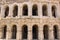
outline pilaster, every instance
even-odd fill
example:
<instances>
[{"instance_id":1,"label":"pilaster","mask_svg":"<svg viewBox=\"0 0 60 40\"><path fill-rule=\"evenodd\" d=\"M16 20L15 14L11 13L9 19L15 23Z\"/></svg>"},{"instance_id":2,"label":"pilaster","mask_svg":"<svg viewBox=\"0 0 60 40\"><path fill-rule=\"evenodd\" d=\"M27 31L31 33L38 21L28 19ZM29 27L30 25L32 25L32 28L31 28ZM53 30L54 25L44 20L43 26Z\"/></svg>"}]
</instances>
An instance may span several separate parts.
<instances>
[{"instance_id":1,"label":"pilaster","mask_svg":"<svg viewBox=\"0 0 60 40\"><path fill-rule=\"evenodd\" d=\"M22 13L21 6L22 5L18 5L18 17L19 19Z\"/></svg>"},{"instance_id":2,"label":"pilaster","mask_svg":"<svg viewBox=\"0 0 60 40\"><path fill-rule=\"evenodd\" d=\"M12 29L11 25L8 25L7 28L6 36L6 40L11 40L12 33L11 30Z\"/></svg>"},{"instance_id":3,"label":"pilaster","mask_svg":"<svg viewBox=\"0 0 60 40\"><path fill-rule=\"evenodd\" d=\"M32 14L32 6L31 2L29 2L28 9L28 16L30 16L31 18Z\"/></svg>"},{"instance_id":4,"label":"pilaster","mask_svg":"<svg viewBox=\"0 0 60 40\"><path fill-rule=\"evenodd\" d=\"M2 28L3 27L0 27L0 38L1 40L3 35Z\"/></svg>"},{"instance_id":5,"label":"pilaster","mask_svg":"<svg viewBox=\"0 0 60 40\"><path fill-rule=\"evenodd\" d=\"M26 40L32 40L32 26L29 25L28 30L28 39Z\"/></svg>"},{"instance_id":6,"label":"pilaster","mask_svg":"<svg viewBox=\"0 0 60 40\"><path fill-rule=\"evenodd\" d=\"M50 26L49 31L49 40L54 40L54 35L53 30L53 26Z\"/></svg>"},{"instance_id":7,"label":"pilaster","mask_svg":"<svg viewBox=\"0 0 60 40\"><path fill-rule=\"evenodd\" d=\"M22 40L22 29L20 25L18 25L17 28L17 40Z\"/></svg>"},{"instance_id":8,"label":"pilaster","mask_svg":"<svg viewBox=\"0 0 60 40\"><path fill-rule=\"evenodd\" d=\"M52 13L51 9L52 11L51 4L52 3L48 3L48 9L47 7L48 11L48 16L51 17L52 17Z\"/></svg>"},{"instance_id":9,"label":"pilaster","mask_svg":"<svg viewBox=\"0 0 60 40\"><path fill-rule=\"evenodd\" d=\"M2 4L1 9L1 18L5 17L4 16L4 6Z\"/></svg>"},{"instance_id":10,"label":"pilaster","mask_svg":"<svg viewBox=\"0 0 60 40\"><path fill-rule=\"evenodd\" d=\"M58 40L60 40L60 27L58 27L58 35L57 33L58 37Z\"/></svg>"},{"instance_id":11,"label":"pilaster","mask_svg":"<svg viewBox=\"0 0 60 40\"><path fill-rule=\"evenodd\" d=\"M11 4L9 6L9 13L8 17L13 17L13 8Z\"/></svg>"},{"instance_id":12,"label":"pilaster","mask_svg":"<svg viewBox=\"0 0 60 40\"><path fill-rule=\"evenodd\" d=\"M38 14L40 17L41 19L42 17L42 3L39 3L38 6Z\"/></svg>"},{"instance_id":13,"label":"pilaster","mask_svg":"<svg viewBox=\"0 0 60 40\"><path fill-rule=\"evenodd\" d=\"M43 31L43 26L40 26L38 29L38 40L44 40Z\"/></svg>"}]
</instances>

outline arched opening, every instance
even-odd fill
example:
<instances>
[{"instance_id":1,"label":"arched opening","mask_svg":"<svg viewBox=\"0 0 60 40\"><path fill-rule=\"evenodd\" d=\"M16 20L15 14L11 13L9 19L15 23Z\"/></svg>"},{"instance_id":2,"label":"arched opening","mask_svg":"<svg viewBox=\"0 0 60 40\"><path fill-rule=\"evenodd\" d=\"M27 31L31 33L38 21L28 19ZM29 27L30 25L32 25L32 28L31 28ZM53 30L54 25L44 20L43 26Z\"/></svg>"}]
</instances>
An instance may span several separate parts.
<instances>
[{"instance_id":1,"label":"arched opening","mask_svg":"<svg viewBox=\"0 0 60 40\"><path fill-rule=\"evenodd\" d=\"M48 25L44 25L43 29L44 39L48 39L49 36L48 31L49 30Z\"/></svg>"},{"instance_id":2,"label":"arched opening","mask_svg":"<svg viewBox=\"0 0 60 40\"><path fill-rule=\"evenodd\" d=\"M56 6L52 6L52 16L55 17L56 17Z\"/></svg>"},{"instance_id":3,"label":"arched opening","mask_svg":"<svg viewBox=\"0 0 60 40\"><path fill-rule=\"evenodd\" d=\"M5 13L4 17L5 19L8 15L9 13L9 9L8 5L5 9Z\"/></svg>"},{"instance_id":4,"label":"arched opening","mask_svg":"<svg viewBox=\"0 0 60 40\"><path fill-rule=\"evenodd\" d=\"M3 39L7 39L6 38L7 27L6 24L3 28Z\"/></svg>"},{"instance_id":5,"label":"arched opening","mask_svg":"<svg viewBox=\"0 0 60 40\"><path fill-rule=\"evenodd\" d=\"M22 39L27 39L28 35L28 29L27 25L23 25L22 30Z\"/></svg>"},{"instance_id":6,"label":"arched opening","mask_svg":"<svg viewBox=\"0 0 60 40\"><path fill-rule=\"evenodd\" d=\"M54 30L53 28L54 34L54 39L58 39L58 26L56 25L53 26Z\"/></svg>"},{"instance_id":7,"label":"arched opening","mask_svg":"<svg viewBox=\"0 0 60 40\"><path fill-rule=\"evenodd\" d=\"M22 13L23 11L23 16L28 16L28 6L26 5L23 6L23 10Z\"/></svg>"},{"instance_id":8,"label":"arched opening","mask_svg":"<svg viewBox=\"0 0 60 40\"><path fill-rule=\"evenodd\" d=\"M18 15L18 6L16 6L18 5L14 6L13 13L13 17L19 16Z\"/></svg>"},{"instance_id":9,"label":"arched opening","mask_svg":"<svg viewBox=\"0 0 60 40\"><path fill-rule=\"evenodd\" d=\"M12 39L16 39L17 30L17 26L15 25L13 25L12 30Z\"/></svg>"},{"instance_id":10,"label":"arched opening","mask_svg":"<svg viewBox=\"0 0 60 40\"><path fill-rule=\"evenodd\" d=\"M34 16L38 16L38 8L36 4L32 6L32 15Z\"/></svg>"},{"instance_id":11,"label":"arched opening","mask_svg":"<svg viewBox=\"0 0 60 40\"><path fill-rule=\"evenodd\" d=\"M48 16L47 11L47 7L48 6L44 5L43 4L42 9L43 16Z\"/></svg>"},{"instance_id":12,"label":"arched opening","mask_svg":"<svg viewBox=\"0 0 60 40\"><path fill-rule=\"evenodd\" d=\"M38 40L38 26L37 25L33 25L32 30L33 39L37 39Z\"/></svg>"}]
</instances>

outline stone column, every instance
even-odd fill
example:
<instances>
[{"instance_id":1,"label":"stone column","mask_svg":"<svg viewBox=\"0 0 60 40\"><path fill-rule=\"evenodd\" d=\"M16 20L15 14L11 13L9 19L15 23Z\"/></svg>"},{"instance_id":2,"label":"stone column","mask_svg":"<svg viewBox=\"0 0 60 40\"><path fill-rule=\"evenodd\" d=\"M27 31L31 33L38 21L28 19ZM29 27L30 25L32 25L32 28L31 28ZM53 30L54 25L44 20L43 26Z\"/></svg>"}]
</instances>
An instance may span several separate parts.
<instances>
[{"instance_id":1,"label":"stone column","mask_svg":"<svg viewBox=\"0 0 60 40\"><path fill-rule=\"evenodd\" d=\"M28 16L30 16L31 18L32 14L32 6L31 2L29 2L28 9Z\"/></svg>"},{"instance_id":2,"label":"stone column","mask_svg":"<svg viewBox=\"0 0 60 40\"><path fill-rule=\"evenodd\" d=\"M22 40L22 30L21 26L18 25L17 28L17 40Z\"/></svg>"},{"instance_id":3,"label":"stone column","mask_svg":"<svg viewBox=\"0 0 60 40\"><path fill-rule=\"evenodd\" d=\"M22 5L18 5L18 17L19 19L22 13L21 6Z\"/></svg>"},{"instance_id":4,"label":"stone column","mask_svg":"<svg viewBox=\"0 0 60 40\"><path fill-rule=\"evenodd\" d=\"M8 17L13 17L13 8L11 4L9 6L9 13Z\"/></svg>"},{"instance_id":5,"label":"stone column","mask_svg":"<svg viewBox=\"0 0 60 40\"><path fill-rule=\"evenodd\" d=\"M40 17L41 19L42 17L42 3L39 3L38 6L38 14Z\"/></svg>"},{"instance_id":6,"label":"stone column","mask_svg":"<svg viewBox=\"0 0 60 40\"><path fill-rule=\"evenodd\" d=\"M1 5L0 7L0 19L1 17Z\"/></svg>"},{"instance_id":7,"label":"stone column","mask_svg":"<svg viewBox=\"0 0 60 40\"><path fill-rule=\"evenodd\" d=\"M51 4L52 3L48 3L47 9L48 11L48 16L51 17L52 17L52 13L51 9L52 11Z\"/></svg>"},{"instance_id":8,"label":"stone column","mask_svg":"<svg viewBox=\"0 0 60 40\"><path fill-rule=\"evenodd\" d=\"M56 17L59 18L60 18L60 12L58 11L60 11L59 7L60 9L59 4L57 4L56 7Z\"/></svg>"},{"instance_id":9,"label":"stone column","mask_svg":"<svg viewBox=\"0 0 60 40\"><path fill-rule=\"evenodd\" d=\"M26 40L32 40L32 26L29 25L28 28L28 39Z\"/></svg>"},{"instance_id":10,"label":"stone column","mask_svg":"<svg viewBox=\"0 0 60 40\"><path fill-rule=\"evenodd\" d=\"M58 27L58 40L60 40L60 27Z\"/></svg>"},{"instance_id":11,"label":"stone column","mask_svg":"<svg viewBox=\"0 0 60 40\"><path fill-rule=\"evenodd\" d=\"M5 17L4 16L4 6L2 4L1 9L1 18Z\"/></svg>"},{"instance_id":12,"label":"stone column","mask_svg":"<svg viewBox=\"0 0 60 40\"><path fill-rule=\"evenodd\" d=\"M53 26L50 26L49 29L49 40L54 40L54 35L53 30Z\"/></svg>"},{"instance_id":13,"label":"stone column","mask_svg":"<svg viewBox=\"0 0 60 40\"><path fill-rule=\"evenodd\" d=\"M9 24L7 27L6 38L6 40L11 40L12 33L11 30L12 28Z\"/></svg>"},{"instance_id":14,"label":"stone column","mask_svg":"<svg viewBox=\"0 0 60 40\"><path fill-rule=\"evenodd\" d=\"M39 26L41 27L38 27L38 40L44 40L43 31L43 26Z\"/></svg>"},{"instance_id":15,"label":"stone column","mask_svg":"<svg viewBox=\"0 0 60 40\"><path fill-rule=\"evenodd\" d=\"M2 27L0 27L0 38L1 40L3 35L2 31Z\"/></svg>"}]
</instances>

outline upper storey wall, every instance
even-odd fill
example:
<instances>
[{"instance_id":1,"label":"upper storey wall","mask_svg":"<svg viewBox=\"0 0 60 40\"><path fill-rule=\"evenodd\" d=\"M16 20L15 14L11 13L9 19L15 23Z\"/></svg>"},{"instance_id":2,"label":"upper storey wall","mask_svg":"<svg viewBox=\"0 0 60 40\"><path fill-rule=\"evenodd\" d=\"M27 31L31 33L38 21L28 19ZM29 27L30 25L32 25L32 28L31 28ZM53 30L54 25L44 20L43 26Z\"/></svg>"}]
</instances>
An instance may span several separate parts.
<instances>
[{"instance_id":1,"label":"upper storey wall","mask_svg":"<svg viewBox=\"0 0 60 40\"><path fill-rule=\"evenodd\" d=\"M22 15L23 5L26 4L27 4L28 8L28 17L32 17L32 6L35 4L37 5L38 9L37 13L38 11L37 15L38 14L37 18L43 17L42 16L42 11L43 5L46 5L47 9L46 7L47 11L46 15L47 13L49 18L51 15L52 17L52 10L51 12L52 8L53 5L57 7L55 8L58 9L54 12L56 12L56 15L59 19L60 17L60 13L59 15L60 11L59 12L60 8L60 5L58 0L4 0L6 1L2 0L1 1L3 2L0 2L1 3L3 4L1 5L0 6L1 6L0 13L1 15L0 16L3 18L5 15L5 9L8 5L9 7L9 13L8 17L11 17L13 14L13 10L15 5L19 6L18 7L18 15L16 15L20 17L20 16L24 17ZM37 17L35 16L34 16L33 17ZM53 14L55 15L55 13Z\"/></svg>"},{"instance_id":2,"label":"upper storey wall","mask_svg":"<svg viewBox=\"0 0 60 40\"><path fill-rule=\"evenodd\" d=\"M16 3L28 2L44 2L42 1L47 2L59 2L60 0L0 0L0 3L11 3L18 2Z\"/></svg>"}]
</instances>

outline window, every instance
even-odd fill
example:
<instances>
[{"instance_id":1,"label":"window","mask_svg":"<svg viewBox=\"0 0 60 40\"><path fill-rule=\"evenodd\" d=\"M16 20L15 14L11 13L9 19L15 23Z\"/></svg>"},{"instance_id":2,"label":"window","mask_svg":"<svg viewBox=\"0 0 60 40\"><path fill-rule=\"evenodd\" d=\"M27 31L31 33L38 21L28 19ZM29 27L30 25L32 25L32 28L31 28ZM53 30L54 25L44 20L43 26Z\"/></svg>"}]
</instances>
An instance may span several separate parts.
<instances>
[{"instance_id":1,"label":"window","mask_svg":"<svg viewBox=\"0 0 60 40\"><path fill-rule=\"evenodd\" d=\"M37 5L33 5L32 10L32 15L34 16L38 16L38 10Z\"/></svg>"},{"instance_id":2,"label":"window","mask_svg":"<svg viewBox=\"0 0 60 40\"><path fill-rule=\"evenodd\" d=\"M54 33L54 38L57 39L58 39L58 26L56 25L55 24L53 28L55 29L53 29Z\"/></svg>"},{"instance_id":3,"label":"window","mask_svg":"<svg viewBox=\"0 0 60 40\"><path fill-rule=\"evenodd\" d=\"M23 16L28 16L28 6L26 5L23 6L23 10L22 13L23 11Z\"/></svg>"},{"instance_id":4,"label":"window","mask_svg":"<svg viewBox=\"0 0 60 40\"><path fill-rule=\"evenodd\" d=\"M47 25L44 25L43 31L44 35L44 39L48 39L49 35L48 37L48 30L49 30Z\"/></svg>"},{"instance_id":5,"label":"window","mask_svg":"<svg viewBox=\"0 0 60 40\"><path fill-rule=\"evenodd\" d=\"M13 13L13 17L19 16L18 15L18 6L16 6L18 5L14 6Z\"/></svg>"},{"instance_id":6,"label":"window","mask_svg":"<svg viewBox=\"0 0 60 40\"><path fill-rule=\"evenodd\" d=\"M28 32L28 28L27 25L23 25L22 30L22 39L27 39L28 35L27 36Z\"/></svg>"},{"instance_id":7,"label":"window","mask_svg":"<svg viewBox=\"0 0 60 40\"><path fill-rule=\"evenodd\" d=\"M33 40L34 39L38 39L38 26L36 25L34 25L32 29Z\"/></svg>"},{"instance_id":8,"label":"window","mask_svg":"<svg viewBox=\"0 0 60 40\"><path fill-rule=\"evenodd\" d=\"M52 16L55 17L56 17L56 7L54 6L52 6Z\"/></svg>"},{"instance_id":9,"label":"window","mask_svg":"<svg viewBox=\"0 0 60 40\"><path fill-rule=\"evenodd\" d=\"M47 11L47 7L48 6L44 5L43 4L42 9L43 16L48 16Z\"/></svg>"},{"instance_id":10,"label":"window","mask_svg":"<svg viewBox=\"0 0 60 40\"><path fill-rule=\"evenodd\" d=\"M4 17L7 17L9 13L9 7L6 7L5 9L5 13Z\"/></svg>"},{"instance_id":11,"label":"window","mask_svg":"<svg viewBox=\"0 0 60 40\"><path fill-rule=\"evenodd\" d=\"M17 30L17 26L15 25L13 25L12 32L12 39L16 39Z\"/></svg>"}]
</instances>

